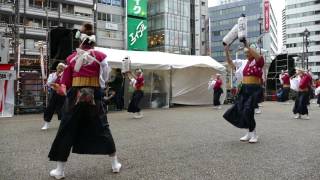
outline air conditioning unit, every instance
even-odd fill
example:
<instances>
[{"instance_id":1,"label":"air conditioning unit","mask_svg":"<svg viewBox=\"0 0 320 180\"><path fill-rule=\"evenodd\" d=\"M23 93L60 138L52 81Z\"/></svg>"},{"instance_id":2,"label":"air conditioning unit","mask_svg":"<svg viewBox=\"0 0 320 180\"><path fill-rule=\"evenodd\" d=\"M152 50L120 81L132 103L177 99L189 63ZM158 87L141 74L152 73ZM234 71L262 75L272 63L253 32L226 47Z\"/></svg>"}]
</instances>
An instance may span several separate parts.
<instances>
[{"instance_id":1,"label":"air conditioning unit","mask_svg":"<svg viewBox=\"0 0 320 180\"><path fill-rule=\"evenodd\" d=\"M9 58L9 38L1 37L0 35L0 64L8 64Z\"/></svg>"}]
</instances>

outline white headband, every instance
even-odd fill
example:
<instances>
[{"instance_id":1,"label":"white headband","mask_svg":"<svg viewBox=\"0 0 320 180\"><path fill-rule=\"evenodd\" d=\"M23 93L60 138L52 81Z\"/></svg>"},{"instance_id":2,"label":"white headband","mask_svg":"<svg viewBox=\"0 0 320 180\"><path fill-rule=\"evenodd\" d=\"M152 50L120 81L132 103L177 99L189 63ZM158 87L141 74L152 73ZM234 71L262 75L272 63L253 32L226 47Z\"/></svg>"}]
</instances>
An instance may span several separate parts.
<instances>
[{"instance_id":1,"label":"white headband","mask_svg":"<svg viewBox=\"0 0 320 180\"><path fill-rule=\"evenodd\" d=\"M75 38L79 39L83 42L88 39L89 41L89 43L94 42L96 42L96 36L94 35L89 36L86 34L82 33L79 31L77 31L76 35L75 33Z\"/></svg>"}]
</instances>

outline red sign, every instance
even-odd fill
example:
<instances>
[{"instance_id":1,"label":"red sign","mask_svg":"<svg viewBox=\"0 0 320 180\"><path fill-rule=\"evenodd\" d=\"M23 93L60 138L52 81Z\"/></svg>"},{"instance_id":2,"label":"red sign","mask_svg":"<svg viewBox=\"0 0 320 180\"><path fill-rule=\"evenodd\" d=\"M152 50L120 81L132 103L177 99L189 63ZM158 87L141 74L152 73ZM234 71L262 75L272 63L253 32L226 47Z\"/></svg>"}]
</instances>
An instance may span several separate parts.
<instances>
[{"instance_id":1,"label":"red sign","mask_svg":"<svg viewBox=\"0 0 320 180\"><path fill-rule=\"evenodd\" d=\"M14 113L14 80L9 78L8 79L9 73L10 72L14 70L14 69L13 65L5 64L0 64L0 109L0 118L3 117L12 117Z\"/></svg>"},{"instance_id":2,"label":"red sign","mask_svg":"<svg viewBox=\"0 0 320 180\"><path fill-rule=\"evenodd\" d=\"M265 0L264 3L264 22L265 22L264 24L265 28L265 32L268 33L270 29L270 4L269 0Z\"/></svg>"}]
</instances>

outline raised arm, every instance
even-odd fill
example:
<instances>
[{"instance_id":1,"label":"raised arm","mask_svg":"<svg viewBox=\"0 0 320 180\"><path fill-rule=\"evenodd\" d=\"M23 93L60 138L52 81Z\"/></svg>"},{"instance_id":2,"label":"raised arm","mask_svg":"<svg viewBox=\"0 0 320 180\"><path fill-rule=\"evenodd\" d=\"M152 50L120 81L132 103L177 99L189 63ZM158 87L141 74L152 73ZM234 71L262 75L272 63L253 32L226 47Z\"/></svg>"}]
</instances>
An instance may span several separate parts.
<instances>
[{"instance_id":1,"label":"raised arm","mask_svg":"<svg viewBox=\"0 0 320 180\"><path fill-rule=\"evenodd\" d=\"M230 55L230 50L228 45L224 46L224 49L226 57L227 62L232 69L235 69L236 67L233 62Z\"/></svg>"},{"instance_id":2,"label":"raised arm","mask_svg":"<svg viewBox=\"0 0 320 180\"><path fill-rule=\"evenodd\" d=\"M137 79L137 77L130 71L131 72L127 72L127 75L129 79L134 78L132 79Z\"/></svg>"},{"instance_id":3,"label":"raised arm","mask_svg":"<svg viewBox=\"0 0 320 180\"><path fill-rule=\"evenodd\" d=\"M252 48L249 47L248 43L246 43L245 46L248 50L251 55L253 56L256 61L260 61L262 58L262 56Z\"/></svg>"}]
</instances>

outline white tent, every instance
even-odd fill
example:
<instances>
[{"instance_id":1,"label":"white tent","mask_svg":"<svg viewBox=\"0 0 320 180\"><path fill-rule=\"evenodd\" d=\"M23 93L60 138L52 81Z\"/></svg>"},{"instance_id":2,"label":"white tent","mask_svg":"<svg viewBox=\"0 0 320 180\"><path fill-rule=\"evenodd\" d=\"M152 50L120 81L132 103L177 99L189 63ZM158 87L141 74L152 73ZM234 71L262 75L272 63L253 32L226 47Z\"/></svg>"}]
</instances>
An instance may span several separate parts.
<instances>
[{"instance_id":1,"label":"white tent","mask_svg":"<svg viewBox=\"0 0 320 180\"><path fill-rule=\"evenodd\" d=\"M208 83L211 76L217 73L225 74L225 67L209 56L199 56L181 55L159 52L129 51L95 47L98 51L104 52L107 56L109 64L112 68L121 68L122 60L125 56L129 56L131 60L131 64L132 68L143 68L146 81L145 94L152 94L144 98L149 100L150 106L158 107L154 93L163 92L162 97L168 100L161 107L169 105L169 98L171 103L175 104L196 105L205 105L212 104L212 92L207 91ZM224 98L226 93L223 94L222 101Z\"/></svg>"}]
</instances>

